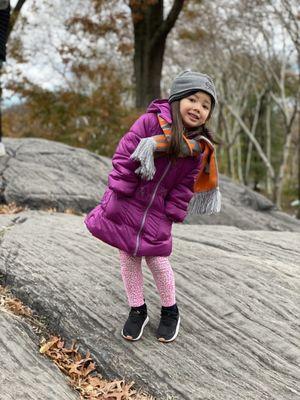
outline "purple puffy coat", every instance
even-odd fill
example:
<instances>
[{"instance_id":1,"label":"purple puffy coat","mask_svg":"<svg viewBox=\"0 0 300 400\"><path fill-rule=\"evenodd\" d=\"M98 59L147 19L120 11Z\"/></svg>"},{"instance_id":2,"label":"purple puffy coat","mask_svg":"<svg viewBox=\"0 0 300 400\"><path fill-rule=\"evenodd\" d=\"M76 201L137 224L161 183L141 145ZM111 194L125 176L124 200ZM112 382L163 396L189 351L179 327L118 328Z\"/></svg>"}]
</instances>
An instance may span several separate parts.
<instances>
[{"instance_id":1,"label":"purple puffy coat","mask_svg":"<svg viewBox=\"0 0 300 400\"><path fill-rule=\"evenodd\" d=\"M149 106L146 113L138 119L120 141L112 160L113 168L108 178L108 186L99 205L86 216L85 223L89 231L97 238L134 256L167 256L171 254L172 248L172 241L171 230L173 222L182 222L186 216L189 202L193 195L193 183L199 169L201 157L193 157L179 158L175 164L171 163L166 156L155 158L156 173L151 181L142 180L134 171L139 167L139 162L130 159L130 155L134 152L141 138L162 134L157 116L159 112L167 122L172 123L170 106L167 100L155 100Z\"/></svg>"}]
</instances>

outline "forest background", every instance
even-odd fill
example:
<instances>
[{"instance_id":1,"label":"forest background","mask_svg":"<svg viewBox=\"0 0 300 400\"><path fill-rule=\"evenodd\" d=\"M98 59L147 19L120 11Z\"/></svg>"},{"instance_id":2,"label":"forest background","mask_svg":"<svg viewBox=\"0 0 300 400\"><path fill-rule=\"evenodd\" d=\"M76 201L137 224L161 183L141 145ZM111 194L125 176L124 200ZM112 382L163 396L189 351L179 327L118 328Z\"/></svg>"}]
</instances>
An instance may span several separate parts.
<instances>
[{"instance_id":1,"label":"forest background","mask_svg":"<svg viewBox=\"0 0 300 400\"><path fill-rule=\"evenodd\" d=\"M217 153L220 172L272 199L278 207L300 218L300 120L299 115L300 93L300 10L297 0L215 0L179 0L169 1L157 0L129 1L76 0L69 2L61 0L20 0L11 2L11 24L7 47L7 61L1 69L3 115L2 126L5 137L36 137L59 141L74 146L86 148L99 154L111 157L119 140L152 99L167 96L171 82L178 72L188 68L207 73L213 77L217 87L218 105L211 126L219 143Z\"/></svg>"}]
</instances>

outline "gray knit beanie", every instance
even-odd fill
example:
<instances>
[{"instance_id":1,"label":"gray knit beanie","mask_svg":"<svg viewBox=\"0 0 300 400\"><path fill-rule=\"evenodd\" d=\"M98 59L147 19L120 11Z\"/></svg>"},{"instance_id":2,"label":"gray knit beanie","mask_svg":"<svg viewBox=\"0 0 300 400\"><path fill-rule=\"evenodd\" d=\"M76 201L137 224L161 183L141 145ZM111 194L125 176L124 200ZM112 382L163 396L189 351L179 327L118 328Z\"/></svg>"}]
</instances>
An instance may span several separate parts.
<instances>
[{"instance_id":1,"label":"gray knit beanie","mask_svg":"<svg viewBox=\"0 0 300 400\"><path fill-rule=\"evenodd\" d=\"M170 95L168 101L170 103L176 100L180 100L188 95L192 92L196 92L200 90L206 92L211 96L212 100L212 109L217 102L217 98L216 91L213 81L208 75L197 72L194 72L189 69L180 73L174 80L171 87Z\"/></svg>"}]
</instances>

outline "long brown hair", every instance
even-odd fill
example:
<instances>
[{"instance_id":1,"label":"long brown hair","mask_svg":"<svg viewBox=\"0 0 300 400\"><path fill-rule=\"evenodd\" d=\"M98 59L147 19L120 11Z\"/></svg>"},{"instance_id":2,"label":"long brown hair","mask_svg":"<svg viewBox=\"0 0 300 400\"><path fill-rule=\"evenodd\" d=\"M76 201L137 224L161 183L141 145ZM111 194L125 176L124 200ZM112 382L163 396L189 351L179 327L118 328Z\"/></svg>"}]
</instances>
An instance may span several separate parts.
<instances>
[{"instance_id":1,"label":"long brown hair","mask_svg":"<svg viewBox=\"0 0 300 400\"><path fill-rule=\"evenodd\" d=\"M168 154L170 158L174 160L178 158L180 153L182 152L184 143L183 134L184 132L185 134L189 131L185 128L180 112L180 100L176 100L171 103L172 123L171 127L172 133L170 145ZM213 133L205 124L191 131L196 134L200 134L206 137L213 143L218 144L213 137ZM208 116L207 121L210 119L212 113L213 107L211 109Z\"/></svg>"}]
</instances>

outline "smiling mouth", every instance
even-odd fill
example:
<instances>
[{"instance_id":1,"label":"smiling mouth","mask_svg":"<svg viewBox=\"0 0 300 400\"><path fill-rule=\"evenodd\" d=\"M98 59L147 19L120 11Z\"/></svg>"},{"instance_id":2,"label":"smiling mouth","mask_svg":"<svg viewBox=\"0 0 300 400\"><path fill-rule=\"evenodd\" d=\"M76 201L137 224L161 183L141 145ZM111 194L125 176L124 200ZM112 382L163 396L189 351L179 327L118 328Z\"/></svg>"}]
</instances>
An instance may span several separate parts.
<instances>
[{"instance_id":1,"label":"smiling mouth","mask_svg":"<svg viewBox=\"0 0 300 400\"><path fill-rule=\"evenodd\" d=\"M194 114L188 113L188 115L192 120L199 121L200 118L196 115Z\"/></svg>"}]
</instances>

